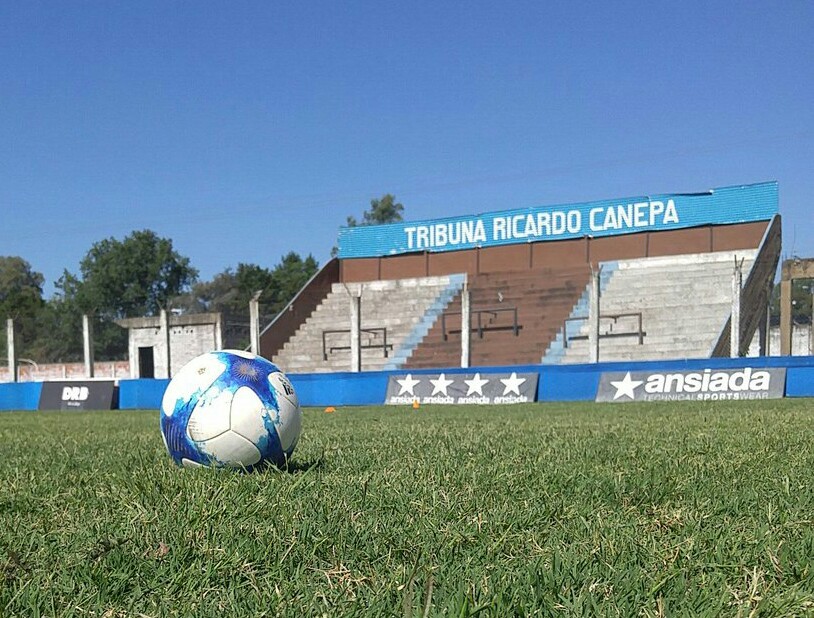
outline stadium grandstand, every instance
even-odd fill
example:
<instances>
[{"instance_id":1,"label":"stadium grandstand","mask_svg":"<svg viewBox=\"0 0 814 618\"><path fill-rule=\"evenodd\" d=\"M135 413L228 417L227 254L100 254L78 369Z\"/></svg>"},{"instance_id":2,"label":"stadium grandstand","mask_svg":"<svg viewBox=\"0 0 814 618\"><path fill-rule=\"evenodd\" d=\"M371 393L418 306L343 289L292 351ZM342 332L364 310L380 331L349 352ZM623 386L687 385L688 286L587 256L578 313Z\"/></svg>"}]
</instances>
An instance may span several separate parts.
<instances>
[{"instance_id":1,"label":"stadium grandstand","mask_svg":"<svg viewBox=\"0 0 814 618\"><path fill-rule=\"evenodd\" d=\"M326 264L260 335L260 353L293 373L395 370L462 366L555 365L604 361L630 361L746 355L754 339L765 354L767 308L781 252L781 225L776 181L691 192L499 211L460 217L340 229L338 256Z\"/></svg>"}]
</instances>

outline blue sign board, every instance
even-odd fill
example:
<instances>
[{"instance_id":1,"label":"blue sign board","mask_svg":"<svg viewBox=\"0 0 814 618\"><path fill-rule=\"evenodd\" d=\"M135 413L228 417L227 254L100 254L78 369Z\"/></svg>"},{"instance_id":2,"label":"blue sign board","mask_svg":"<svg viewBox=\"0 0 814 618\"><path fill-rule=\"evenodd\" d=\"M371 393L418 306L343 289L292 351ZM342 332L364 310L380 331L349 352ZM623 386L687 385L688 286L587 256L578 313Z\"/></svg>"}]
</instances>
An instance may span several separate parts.
<instances>
[{"instance_id":1,"label":"blue sign board","mask_svg":"<svg viewBox=\"0 0 814 618\"><path fill-rule=\"evenodd\" d=\"M720 225L768 220L778 212L778 185L776 181L757 184L719 188L700 193L655 195L563 205L508 210L474 215L372 226L344 227L339 230L339 258L375 257L417 252L439 252L531 242L607 236L647 231L659 231L710 225Z\"/></svg>"}]
</instances>

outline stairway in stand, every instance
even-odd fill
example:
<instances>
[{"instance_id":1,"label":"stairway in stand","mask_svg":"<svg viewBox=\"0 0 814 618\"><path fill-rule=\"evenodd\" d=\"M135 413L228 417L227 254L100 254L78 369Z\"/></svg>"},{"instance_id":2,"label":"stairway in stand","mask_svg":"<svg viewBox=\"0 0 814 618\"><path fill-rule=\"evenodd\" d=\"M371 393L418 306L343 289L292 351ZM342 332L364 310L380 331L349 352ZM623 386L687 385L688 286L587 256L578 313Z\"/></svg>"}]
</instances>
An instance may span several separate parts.
<instances>
[{"instance_id":1,"label":"stairway in stand","mask_svg":"<svg viewBox=\"0 0 814 618\"><path fill-rule=\"evenodd\" d=\"M590 267L585 265L558 269L552 268L533 271L489 273L469 276L471 316L470 366L496 366L531 363L536 364L573 309L590 278ZM405 364L405 368L425 368L459 366L461 359L461 297L460 292L452 301Z\"/></svg>"}]
</instances>

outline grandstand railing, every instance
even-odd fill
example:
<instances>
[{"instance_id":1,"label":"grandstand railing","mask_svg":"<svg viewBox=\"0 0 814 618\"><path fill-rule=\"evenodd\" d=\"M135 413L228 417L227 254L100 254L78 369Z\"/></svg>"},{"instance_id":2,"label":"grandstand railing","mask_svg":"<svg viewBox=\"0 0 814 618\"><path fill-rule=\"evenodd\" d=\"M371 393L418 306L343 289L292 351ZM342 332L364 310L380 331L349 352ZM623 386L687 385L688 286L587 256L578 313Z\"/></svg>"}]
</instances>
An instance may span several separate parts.
<instances>
[{"instance_id":1,"label":"grandstand railing","mask_svg":"<svg viewBox=\"0 0 814 618\"><path fill-rule=\"evenodd\" d=\"M757 254L749 272L744 280L741 294L740 349L737 356L745 356L760 322L765 320L766 312L770 302L771 291L780 258L782 242L781 215L775 215L768 225L758 248ZM731 355L731 312L711 352L711 357L727 357Z\"/></svg>"},{"instance_id":2,"label":"grandstand railing","mask_svg":"<svg viewBox=\"0 0 814 618\"><path fill-rule=\"evenodd\" d=\"M340 266L338 258L332 258L317 271L270 323L261 330L260 341L261 354L270 360L282 350L286 342L292 338L299 327L316 309L319 305L329 295L333 283L338 282L340 278Z\"/></svg>"},{"instance_id":3,"label":"grandstand railing","mask_svg":"<svg viewBox=\"0 0 814 618\"><path fill-rule=\"evenodd\" d=\"M612 320L608 331L599 333L599 338L626 337L636 336L638 339L638 345L643 345L645 337L647 333L643 330L643 325L642 312L627 312L629 313L606 314L600 315L599 320ZM568 330L567 327L569 322L586 321L590 318L587 316L567 317L563 322L562 331L563 347L567 348L570 340L584 340L588 339L588 335L567 335ZM636 330L619 332L613 332L614 326L618 324L619 320L626 318L636 318Z\"/></svg>"},{"instance_id":4,"label":"grandstand railing","mask_svg":"<svg viewBox=\"0 0 814 618\"><path fill-rule=\"evenodd\" d=\"M389 356L389 351L393 350L393 345L388 343L387 338L387 327L376 327L374 328L364 328L360 329L360 333L371 335L372 339L360 344L360 349L382 349L385 358ZM323 360L328 360L328 355L340 350L351 350L351 345L342 345L328 346L327 341L327 337L331 335L342 334L350 335L351 329L329 329L322 331L322 338ZM382 337L380 342L371 341L377 339L380 333Z\"/></svg>"},{"instance_id":5,"label":"grandstand railing","mask_svg":"<svg viewBox=\"0 0 814 618\"><path fill-rule=\"evenodd\" d=\"M476 328L479 338L483 338L484 332L509 330L513 331L514 336L519 336L519 331L522 327L518 322L518 316L517 307L493 307L495 308L473 309L470 316L476 318ZM449 334L460 334L462 329L447 329L447 316L462 316L462 311L454 311L452 312L446 312L441 315L442 331L443 339L447 342ZM497 325L491 322L497 319L499 313L512 313L512 323ZM484 324L483 319L483 315L491 316L490 321Z\"/></svg>"}]
</instances>

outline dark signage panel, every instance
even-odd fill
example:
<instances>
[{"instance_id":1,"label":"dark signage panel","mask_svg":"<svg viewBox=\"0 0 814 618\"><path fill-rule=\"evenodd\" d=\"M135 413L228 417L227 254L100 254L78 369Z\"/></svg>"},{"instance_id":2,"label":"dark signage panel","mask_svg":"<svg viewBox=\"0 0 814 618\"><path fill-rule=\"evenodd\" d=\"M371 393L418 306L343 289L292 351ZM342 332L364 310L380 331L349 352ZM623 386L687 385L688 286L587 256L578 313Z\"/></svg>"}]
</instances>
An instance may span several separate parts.
<instances>
[{"instance_id":1,"label":"dark signage panel","mask_svg":"<svg viewBox=\"0 0 814 618\"><path fill-rule=\"evenodd\" d=\"M39 403L39 410L106 410L113 409L116 404L116 391L114 381L110 380L75 381L43 382Z\"/></svg>"},{"instance_id":2,"label":"dark signage panel","mask_svg":"<svg viewBox=\"0 0 814 618\"><path fill-rule=\"evenodd\" d=\"M783 398L785 392L786 368L745 367L738 369L719 369L705 368L692 371L686 370L662 370L615 372L605 372L601 374L595 401L602 402L691 400L709 401Z\"/></svg>"}]
</instances>

